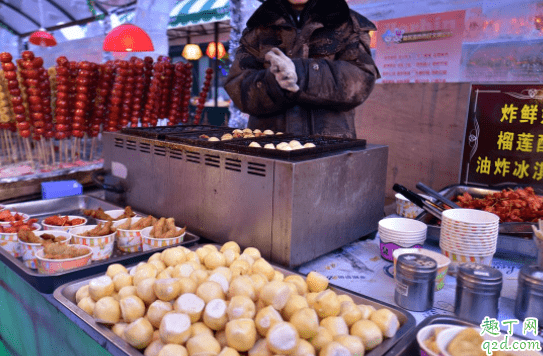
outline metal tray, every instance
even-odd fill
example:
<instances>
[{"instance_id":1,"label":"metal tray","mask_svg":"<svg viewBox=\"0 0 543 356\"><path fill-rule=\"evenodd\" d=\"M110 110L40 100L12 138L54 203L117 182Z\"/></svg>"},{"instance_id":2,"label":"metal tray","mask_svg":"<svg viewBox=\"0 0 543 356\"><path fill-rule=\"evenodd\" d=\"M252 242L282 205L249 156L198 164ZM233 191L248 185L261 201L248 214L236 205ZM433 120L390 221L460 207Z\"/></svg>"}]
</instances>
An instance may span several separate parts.
<instances>
[{"instance_id":1,"label":"metal tray","mask_svg":"<svg viewBox=\"0 0 543 356\"><path fill-rule=\"evenodd\" d=\"M138 136L147 138L152 139L157 139L161 140L164 139L165 135L170 134L186 133L190 132L201 131L203 132L211 130L225 129L230 132L234 129L230 128L208 125L178 125L176 126L163 126L151 127L143 128L145 127L131 128L124 128L120 131L124 134Z\"/></svg>"},{"instance_id":2,"label":"metal tray","mask_svg":"<svg viewBox=\"0 0 543 356\"><path fill-rule=\"evenodd\" d=\"M78 307L75 302L75 297L76 293L79 288L88 284L90 280L97 276L93 276L69 283L60 287L55 290L53 295L56 300L82 320L98 333L102 339L97 341L107 350L114 355L121 355L142 356L141 352L131 346L112 332L109 328L95 322L93 318ZM330 286L339 294L346 294L352 297L356 304L366 304L374 306L376 309L385 308L390 309L398 318L401 324L400 328L394 337L389 339L385 339L384 342L371 351L364 354L367 356L378 356L385 355L388 350L401 340L416 327L416 322L414 318L409 312L397 307L335 286ZM281 272L286 276L296 273L274 265L275 269Z\"/></svg>"},{"instance_id":3,"label":"metal tray","mask_svg":"<svg viewBox=\"0 0 543 356\"><path fill-rule=\"evenodd\" d=\"M462 326L478 328L481 326L458 318L454 316L444 315L434 315L425 319L413 330L385 354L387 356L419 356L421 350L416 339L417 333L423 328L429 325L440 324L447 324L453 326ZM528 340L528 338L515 334L514 336L519 339Z\"/></svg>"},{"instance_id":4,"label":"metal tray","mask_svg":"<svg viewBox=\"0 0 543 356\"><path fill-rule=\"evenodd\" d=\"M512 233L506 234L500 233L498 236L497 253L508 254L520 254L529 257L537 257L537 249L532 238L532 232L527 233ZM451 200L457 196L467 192L474 197L479 198L500 191L506 187L494 188L486 188L462 185L452 185L442 189L439 193ZM437 219L427 212L424 212L417 217L417 220L424 222L428 225L427 236L427 241L439 242L440 234L441 229ZM516 223L506 223L512 228ZM543 195L543 191L536 190L536 193ZM520 226L526 223L518 223ZM500 224L502 227L504 224Z\"/></svg>"},{"instance_id":5,"label":"metal tray","mask_svg":"<svg viewBox=\"0 0 543 356\"><path fill-rule=\"evenodd\" d=\"M224 144L224 148L239 153L257 156L286 159L303 158L310 158L323 153L349 149L350 148L366 148L366 140L360 139L343 138L317 135L308 136L294 135L275 135L273 136L264 136L256 138L245 139L237 141L229 141ZM306 143L314 143L316 147L312 148L307 148L290 151L286 151L274 149L267 149L263 148L264 144L272 143L276 145L282 142L289 142L292 140L297 140L303 145ZM262 148L254 147L249 147L250 143L254 141L260 144Z\"/></svg>"},{"instance_id":6,"label":"metal tray","mask_svg":"<svg viewBox=\"0 0 543 356\"><path fill-rule=\"evenodd\" d=\"M21 258L16 258L0 247L0 260L7 265L19 275L38 290L43 293L52 293L58 287L70 281L102 272L106 270L109 264L118 263L130 264L146 259L156 252L164 249L167 247L162 247L146 251L130 253L120 251L115 244L112 257L102 261L94 261L89 265L63 272L52 274L41 274L36 270L29 268L23 263ZM120 207L100 199L84 195L75 196L46 200L32 201L23 203L6 205L6 208L12 210L28 214L33 218L38 218L39 223L43 217L59 214L66 215L77 215L84 216L81 209L96 209L101 206L104 210L119 209ZM189 245L197 242L199 237L187 231L183 242L179 245ZM89 218L88 225L95 224L95 219Z\"/></svg>"},{"instance_id":7,"label":"metal tray","mask_svg":"<svg viewBox=\"0 0 543 356\"><path fill-rule=\"evenodd\" d=\"M213 148L220 148L224 146L225 141L210 141L205 138L199 137L204 134L210 137L215 137L219 139L226 133L232 133L233 129L231 128L222 128L218 127L215 129L204 131L185 132L177 133L172 133L164 135L164 140L170 142L181 143L195 146Z\"/></svg>"}]
</instances>

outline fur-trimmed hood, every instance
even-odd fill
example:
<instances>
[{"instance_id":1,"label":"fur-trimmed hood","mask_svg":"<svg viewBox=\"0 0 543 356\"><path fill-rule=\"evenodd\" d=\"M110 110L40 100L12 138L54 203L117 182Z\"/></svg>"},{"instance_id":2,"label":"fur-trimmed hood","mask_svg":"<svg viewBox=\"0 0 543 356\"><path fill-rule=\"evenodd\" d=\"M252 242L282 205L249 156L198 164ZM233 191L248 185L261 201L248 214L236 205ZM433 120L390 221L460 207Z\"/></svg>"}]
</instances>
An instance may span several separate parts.
<instances>
[{"instance_id":1,"label":"fur-trimmed hood","mask_svg":"<svg viewBox=\"0 0 543 356\"><path fill-rule=\"evenodd\" d=\"M309 0L304 9L301 16L307 18L311 18L312 21L320 22L326 27L334 28L348 21L352 13L356 17L361 28L372 30L376 29L375 25L365 17L349 9L345 0ZM271 25L282 19L289 21L291 12L290 5L287 0L265 0L263 3L255 12L247 22L247 27L252 28Z\"/></svg>"}]
</instances>

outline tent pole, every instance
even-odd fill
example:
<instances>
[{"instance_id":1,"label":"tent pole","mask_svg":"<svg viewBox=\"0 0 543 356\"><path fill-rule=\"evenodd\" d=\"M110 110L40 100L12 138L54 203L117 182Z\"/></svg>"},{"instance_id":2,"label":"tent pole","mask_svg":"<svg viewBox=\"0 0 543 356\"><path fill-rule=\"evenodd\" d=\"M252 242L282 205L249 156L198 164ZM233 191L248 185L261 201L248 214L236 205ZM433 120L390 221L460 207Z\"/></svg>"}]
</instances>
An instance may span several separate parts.
<instances>
[{"instance_id":1,"label":"tent pole","mask_svg":"<svg viewBox=\"0 0 543 356\"><path fill-rule=\"evenodd\" d=\"M219 79L218 72L218 65L219 57L218 59L219 49L219 45L218 47L219 39L219 23L218 21L214 23L215 46L214 70L215 76L214 80L215 84L214 105L216 107L218 107L218 88L219 82L218 77Z\"/></svg>"}]
</instances>

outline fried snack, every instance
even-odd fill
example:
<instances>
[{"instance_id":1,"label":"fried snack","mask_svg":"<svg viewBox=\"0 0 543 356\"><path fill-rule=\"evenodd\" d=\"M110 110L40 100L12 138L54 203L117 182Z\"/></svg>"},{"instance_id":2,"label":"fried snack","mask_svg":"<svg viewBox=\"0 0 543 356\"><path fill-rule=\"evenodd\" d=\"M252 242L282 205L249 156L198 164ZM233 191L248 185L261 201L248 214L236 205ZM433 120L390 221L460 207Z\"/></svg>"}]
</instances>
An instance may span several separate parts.
<instances>
[{"instance_id":1,"label":"fried snack","mask_svg":"<svg viewBox=\"0 0 543 356\"><path fill-rule=\"evenodd\" d=\"M118 217L112 220L114 220L114 221L123 219L131 217L134 217L136 214L133 212L131 207L130 206L126 206L124 210L124 213Z\"/></svg>"},{"instance_id":2,"label":"fried snack","mask_svg":"<svg viewBox=\"0 0 543 356\"><path fill-rule=\"evenodd\" d=\"M154 217L150 215L148 216L140 219L131 226L130 225L129 230L140 230L147 227L152 226L158 222L158 219L154 218Z\"/></svg>"},{"instance_id":3,"label":"fried snack","mask_svg":"<svg viewBox=\"0 0 543 356\"><path fill-rule=\"evenodd\" d=\"M47 218L43 221L45 224L57 226L74 226L79 225L85 223L85 220L80 218L76 218L69 220L71 219L67 216L63 216L55 215Z\"/></svg>"},{"instance_id":4,"label":"fried snack","mask_svg":"<svg viewBox=\"0 0 543 356\"><path fill-rule=\"evenodd\" d=\"M437 338L440 332L446 329L447 328L437 328L433 329L431 334L429 338L424 341L424 343L428 349L437 354L441 352L437 344Z\"/></svg>"},{"instance_id":5,"label":"fried snack","mask_svg":"<svg viewBox=\"0 0 543 356\"><path fill-rule=\"evenodd\" d=\"M99 222L97 226L96 227L92 229L79 234L80 236L91 237L96 237L105 236L113 233L117 230L116 229L112 227L113 223L112 221L109 221L104 224L103 224Z\"/></svg>"},{"instance_id":6,"label":"fried snack","mask_svg":"<svg viewBox=\"0 0 543 356\"><path fill-rule=\"evenodd\" d=\"M178 231L176 225L175 227L175 222L174 218L167 218L161 217L154 225L150 232L150 236L155 238L164 239L177 237L181 235L185 232L186 228L185 227Z\"/></svg>"},{"instance_id":7,"label":"fried snack","mask_svg":"<svg viewBox=\"0 0 543 356\"><path fill-rule=\"evenodd\" d=\"M7 209L0 212L0 221L5 222L15 222L24 220L24 217L21 215L17 213L15 213L13 214L9 209L8 211Z\"/></svg>"},{"instance_id":8,"label":"fried snack","mask_svg":"<svg viewBox=\"0 0 543 356\"><path fill-rule=\"evenodd\" d=\"M38 243L44 246L51 243L63 242L66 238L62 236L55 236L51 234L43 234L39 237L35 235L32 231L28 230L20 230L17 235L19 240L28 243Z\"/></svg>"},{"instance_id":9,"label":"fried snack","mask_svg":"<svg viewBox=\"0 0 543 356\"><path fill-rule=\"evenodd\" d=\"M20 220L12 223L10 226L0 226L0 233L17 233L21 231L30 231L37 230L35 229L37 228L32 225L37 222L37 219L30 219L26 222L24 222Z\"/></svg>"},{"instance_id":10,"label":"fried snack","mask_svg":"<svg viewBox=\"0 0 543 356\"><path fill-rule=\"evenodd\" d=\"M480 334L475 329L471 328L465 328L456 335L447 346L447 351L453 356L484 356L487 354L482 350L481 346L484 340Z\"/></svg>"},{"instance_id":11,"label":"fried snack","mask_svg":"<svg viewBox=\"0 0 543 356\"><path fill-rule=\"evenodd\" d=\"M130 217L128 217L126 221L118 226L117 225L117 229L128 230L131 225L132 218Z\"/></svg>"},{"instance_id":12,"label":"fried snack","mask_svg":"<svg viewBox=\"0 0 543 356\"><path fill-rule=\"evenodd\" d=\"M58 243L50 243L45 246L43 252L44 258L49 259L66 259L80 257L89 253L88 249L75 247L75 246Z\"/></svg>"},{"instance_id":13,"label":"fried snack","mask_svg":"<svg viewBox=\"0 0 543 356\"><path fill-rule=\"evenodd\" d=\"M89 209L84 209L83 212L84 215L87 216L97 219L104 220L108 220L112 219L111 216L110 216L104 212L104 211L100 206L99 208L95 210Z\"/></svg>"},{"instance_id":14,"label":"fried snack","mask_svg":"<svg viewBox=\"0 0 543 356\"><path fill-rule=\"evenodd\" d=\"M543 218L543 197L536 195L533 187L527 187L514 190L509 189L487 195L482 198L474 198L467 192L456 197L456 201L459 206L463 208L476 209L485 211L496 214L500 217L500 222L537 222L538 218Z\"/></svg>"}]
</instances>

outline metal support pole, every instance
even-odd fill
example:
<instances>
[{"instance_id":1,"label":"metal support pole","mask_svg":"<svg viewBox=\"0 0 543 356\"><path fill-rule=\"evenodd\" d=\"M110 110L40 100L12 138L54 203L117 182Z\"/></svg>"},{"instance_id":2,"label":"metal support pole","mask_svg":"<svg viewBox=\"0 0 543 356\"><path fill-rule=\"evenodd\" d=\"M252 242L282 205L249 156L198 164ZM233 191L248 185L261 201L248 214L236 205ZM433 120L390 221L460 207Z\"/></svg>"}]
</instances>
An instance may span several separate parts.
<instances>
[{"instance_id":1,"label":"metal support pole","mask_svg":"<svg viewBox=\"0 0 543 356\"><path fill-rule=\"evenodd\" d=\"M214 23L215 47L214 69L215 76L214 80L215 84L214 102L214 106L218 108L218 92L219 78L218 67L219 57L218 59L219 51L219 45L218 47L219 39L219 24L220 23L216 22Z\"/></svg>"}]
</instances>

